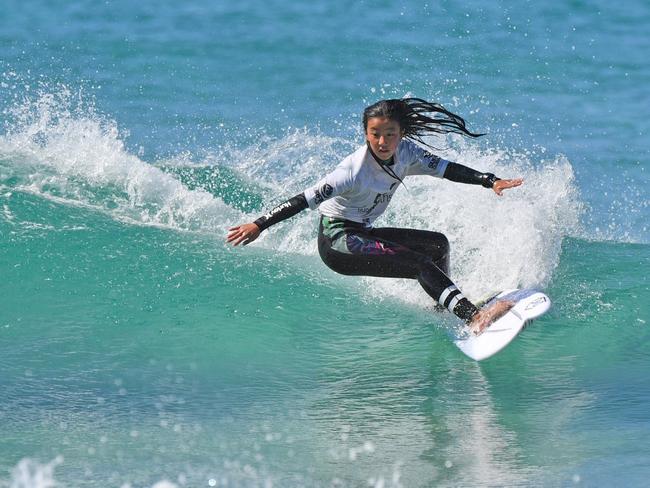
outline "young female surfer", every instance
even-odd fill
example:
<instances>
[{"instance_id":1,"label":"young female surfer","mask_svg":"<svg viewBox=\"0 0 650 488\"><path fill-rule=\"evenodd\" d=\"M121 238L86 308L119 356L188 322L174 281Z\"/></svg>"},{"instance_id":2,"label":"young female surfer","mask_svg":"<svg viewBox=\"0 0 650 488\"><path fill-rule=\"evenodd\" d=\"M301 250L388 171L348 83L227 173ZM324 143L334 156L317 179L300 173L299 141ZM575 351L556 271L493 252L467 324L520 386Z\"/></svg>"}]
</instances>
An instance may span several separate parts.
<instances>
[{"instance_id":1,"label":"young female surfer","mask_svg":"<svg viewBox=\"0 0 650 488\"><path fill-rule=\"evenodd\" d=\"M319 208L320 218L318 237L319 254L326 265L340 274L417 279L426 292L437 302L468 323L477 334L512 307L512 302L497 302L488 308L480 310L465 297L449 278L449 243L444 235L437 232L395 228L376 228L371 225L384 211L404 177L412 175L429 175L462 183L480 185L493 190L499 197L503 190L521 185L522 179L501 179L490 173L482 173L462 165L445 160L424 149L422 145L432 148L421 139L426 135L453 133L474 137L482 135L469 132L462 117L450 112L440 105L416 98L381 100L366 108L363 115L363 122L366 144L347 157L330 173L313 186L274 208L253 222L230 228L227 241L235 246L255 241L263 230L308 208Z\"/></svg>"}]
</instances>

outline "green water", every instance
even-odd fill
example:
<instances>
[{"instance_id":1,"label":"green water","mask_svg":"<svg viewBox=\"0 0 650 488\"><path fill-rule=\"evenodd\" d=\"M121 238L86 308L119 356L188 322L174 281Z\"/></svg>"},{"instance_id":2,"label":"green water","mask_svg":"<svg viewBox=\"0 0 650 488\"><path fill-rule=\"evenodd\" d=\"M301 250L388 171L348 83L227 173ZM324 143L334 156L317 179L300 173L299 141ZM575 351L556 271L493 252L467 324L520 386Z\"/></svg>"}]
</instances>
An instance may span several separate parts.
<instances>
[{"instance_id":1,"label":"green water","mask_svg":"<svg viewBox=\"0 0 650 488\"><path fill-rule=\"evenodd\" d=\"M92 487L147 488L221 487L646 486L650 463L649 427L650 207L648 170L650 10L645 0L544 3L536 2L264 2L258 1L169 3L119 0L58 2L5 0L0 18L0 488ZM266 231L255 244L240 250L223 244L228 227L251 220L320 179L363 142L360 123L362 108L379 99L407 95L434 100L466 118L469 128L488 134L478 140L434 139L441 156L505 177L524 177L525 185L498 198L481 188L410 177L377 224L436 230L450 238L453 281L473 300L501 288L535 287L550 295L554 307L497 356L477 364L464 357L452 343L455 324L449 315L435 314L431 300L414 281L344 277L323 266L316 249L316 213L307 211Z\"/></svg>"},{"instance_id":2,"label":"green water","mask_svg":"<svg viewBox=\"0 0 650 488\"><path fill-rule=\"evenodd\" d=\"M397 480L405 486L466 483L505 485L569 484L579 479L591 484L624 466L632 483L641 482L647 446L647 398L648 318L647 246L565 241L559 267L547 292L556 299L554 308L500 355L479 365L458 353L440 319L423 309L401 305L393 298L374 303L359 298L359 283L330 273L314 257L276 256L266 250L229 251L213 235L123 224L92 210L47 202L33 195L15 192L1 200L12 216L2 224L4 278L1 292L6 301L2 323L3 451L8 462L27 457L49 460L62 456L56 477L75 480L75 486L93 485L100 477L112 485L151 483L151 475L193 486L213 481L248 486L264 484L323 486Z\"/></svg>"}]
</instances>

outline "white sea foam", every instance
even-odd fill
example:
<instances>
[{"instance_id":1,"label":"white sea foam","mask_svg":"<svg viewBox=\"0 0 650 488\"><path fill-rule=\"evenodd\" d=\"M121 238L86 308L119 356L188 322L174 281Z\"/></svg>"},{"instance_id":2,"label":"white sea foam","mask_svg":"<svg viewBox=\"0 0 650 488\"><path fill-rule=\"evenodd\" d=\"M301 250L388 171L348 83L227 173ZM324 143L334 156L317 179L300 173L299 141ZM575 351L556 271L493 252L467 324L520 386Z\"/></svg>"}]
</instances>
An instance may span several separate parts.
<instances>
[{"instance_id":1,"label":"white sea foam","mask_svg":"<svg viewBox=\"0 0 650 488\"><path fill-rule=\"evenodd\" d=\"M4 135L0 137L0 153L5 162L0 165L0 179L18 179L15 189L34 193L74 205L90 206L109 213L115 218L140 224L164 226L184 230L197 230L222 231L226 221L236 219L240 213L224 204L221 199L201 190L190 190L177 179L127 151L123 140L125 135L120 132L115 122L96 113L92 105L85 105L78 95L64 88L55 93L44 93L32 100L26 100L8 110L12 123Z\"/></svg>"},{"instance_id":2,"label":"white sea foam","mask_svg":"<svg viewBox=\"0 0 650 488\"><path fill-rule=\"evenodd\" d=\"M420 178L410 186L410 193L401 191L388 218L391 225L424 228L443 232L450 239L451 249L452 277L472 299L477 299L488 293L508 287L545 286L550 281L553 271L559 262L562 242L565 237L576 235L580 230L581 205L570 163L562 155L537 166L525 156L504 151L485 151L466 145L461 151L448 155L451 159L484 171L489 171L506 178L523 177L525 181L522 187L504 191L502 198L480 187Z\"/></svg>"},{"instance_id":3,"label":"white sea foam","mask_svg":"<svg viewBox=\"0 0 650 488\"><path fill-rule=\"evenodd\" d=\"M459 184L427 177L407 178L406 187L398 191L386 213L375 225L427 229L442 232L449 238L451 245L452 277L470 298L477 299L488 293L508 287L541 286L547 285L558 262L564 237L580 235L580 218L583 210L570 162L562 155L543 161L535 161L527 155L505 150L486 150L461 140L455 140L443 156L480 170L493 172L505 178L524 177L523 187L507 190L501 198L481 187ZM336 141L318 136L300 135L302 140L319 141L300 150L301 140L293 140L294 134L283 141L305 162L298 168L268 163L280 159L273 146L268 149L268 156L254 171L262 173L269 186L285 198L301 191L294 183L299 180L304 186L318 179L333 167L344 154L336 153ZM305 212L289 222L282 223L268 231L261 246L312 255L316 254L314 212ZM384 297L397 297L415 304L431 302L413 280L364 278L362 288L372 299ZM324 156L320 156L313 146L324 150Z\"/></svg>"},{"instance_id":4,"label":"white sea foam","mask_svg":"<svg viewBox=\"0 0 650 488\"><path fill-rule=\"evenodd\" d=\"M24 458L18 462L16 466L11 470L11 478L6 481L0 480L0 487L19 488L52 488L66 486L55 478L55 469L64 462L63 456L59 456L47 463L43 464L36 460L29 458ZM178 488L179 485L163 479L151 485L151 488ZM131 483L124 483L121 488L131 488Z\"/></svg>"},{"instance_id":5,"label":"white sea foam","mask_svg":"<svg viewBox=\"0 0 650 488\"><path fill-rule=\"evenodd\" d=\"M51 488L59 486L54 477L54 469L63 462L63 457L59 456L48 463L42 464L35 460L28 458L22 459L11 471L11 478L7 485L11 488ZM0 481L0 486L5 486L4 482Z\"/></svg>"}]
</instances>

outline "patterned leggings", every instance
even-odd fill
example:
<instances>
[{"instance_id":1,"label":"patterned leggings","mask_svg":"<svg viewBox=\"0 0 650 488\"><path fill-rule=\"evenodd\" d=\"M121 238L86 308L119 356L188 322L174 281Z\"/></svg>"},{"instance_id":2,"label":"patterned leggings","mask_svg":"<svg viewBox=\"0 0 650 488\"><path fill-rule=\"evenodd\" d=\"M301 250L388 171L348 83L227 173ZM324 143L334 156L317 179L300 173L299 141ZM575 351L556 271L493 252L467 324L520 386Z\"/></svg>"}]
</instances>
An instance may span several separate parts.
<instances>
[{"instance_id":1,"label":"patterned leggings","mask_svg":"<svg viewBox=\"0 0 650 488\"><path fill-rule=\"evenodd\" d=\"M476 308L463 296L448 276L449 270L449 242L442 233L421 230L394 228L366 228L362 224L350 221L322 216L319 227L318 245L320 257L328 267L340 274L417 279L425 291L435 300L466 321L476 312ZM470 308L464 306L456 307L461 300L469 304Z\"/></svg>"}]
</instances>

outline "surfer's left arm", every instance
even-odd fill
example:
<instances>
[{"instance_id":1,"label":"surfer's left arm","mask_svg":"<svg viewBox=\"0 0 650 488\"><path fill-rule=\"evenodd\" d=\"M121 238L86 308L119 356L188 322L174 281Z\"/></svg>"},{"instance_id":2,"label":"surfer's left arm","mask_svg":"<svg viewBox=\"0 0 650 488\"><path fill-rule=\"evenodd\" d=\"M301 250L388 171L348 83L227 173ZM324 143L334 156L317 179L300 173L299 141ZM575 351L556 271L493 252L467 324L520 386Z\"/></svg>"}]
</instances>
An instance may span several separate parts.
<instances>
[{"instance_id":1,"label":"surfer's left arm","mask_svg":"<svg viewBox=\"0 0 650 488\"><path fill-rule=\"evenodd\" d=\"M402 155L405 159L412 161L407 174L416 175L427 175L450 180L456 182L475 185L481 185L494 191L498 195L501 197L503 190L521 185L524 179L503 179L499 178L492 173L483 173L458 163L446 160L407 140L407 143L401 145Z\"/></svg>"},{"instance_id":2,"label":"surfer's left arm","mask_svg":"<svg viewBox=\"0 0 650 488\"><path fill-rule=\"evenodd\" d=\"M499 196L503 195L503 190L520 186L523 182L523 178L511 179L503 179L499 178L492 173L483 173L458 163L453 162L449 162L446 167L443 178L456 182L468 184L481 185L486 188L490 188Z\"/></svg>"}]
</instances>

